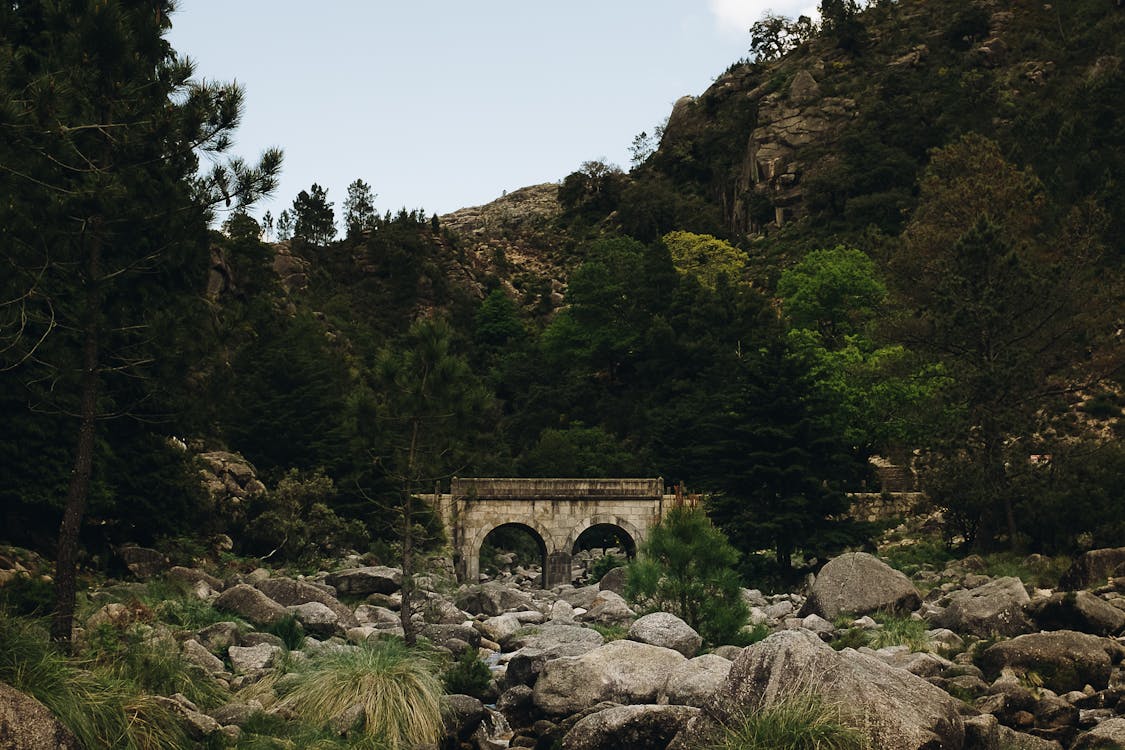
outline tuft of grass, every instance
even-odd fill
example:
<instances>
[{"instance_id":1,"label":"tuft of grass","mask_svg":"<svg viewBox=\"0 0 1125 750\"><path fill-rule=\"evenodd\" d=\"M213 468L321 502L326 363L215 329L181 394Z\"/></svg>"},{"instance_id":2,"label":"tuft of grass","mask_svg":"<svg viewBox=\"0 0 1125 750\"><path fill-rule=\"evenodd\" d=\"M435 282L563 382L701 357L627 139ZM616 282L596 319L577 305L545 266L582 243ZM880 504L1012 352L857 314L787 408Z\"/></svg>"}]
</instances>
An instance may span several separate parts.
<instances>
[{"instance_id":1,"label":"tuft of grass","mask_svg":"<svg viewBox=\"0 0 1125 750\"><path fill-rule=\"evenodd\" d=\"M242 729L242 733L236 746L237 750L328 750L385 750L388 746L377 738L366 736L343 738L335 731L294 721L289 721L279 716L262 712L252 716Z\"/></svg>"},{"instance_id":2,"label":"tuft of grass","mask_svg":"<svg viewBox=\"0 0 1125 750\"><path fill-rule=\"evenodd\" d=\"M396 750L439 741L443 733L441 710L442 687L430 660L409 649L399 640L382 640L344 651L327 653L299 665L293 683L278 705L290 709L305 721L318 726L344 715L354 707L359 706L358 734L382 739L390 750Z\"/></svg>"},{"instance_id":3,"label":"tuft of grass","mask_svg":"<svg viewBox=\"0 0 1125 750\"><path fill-rule=\"evenodd\" d=\"M871 648L877 649L897 645L905 645L915 652L932 650L932 646L926 634L927 626L924 621L912 619L907 617L878 613L872 616L883 627L870 633L868 643Z\"/></svg>"},{"instance_id":4,"label":"tuft of grass","mask_svg":"<svg viewBox=\"0 0 1125 750\"><path fill-rule=\"evenodd\" d=\"M724 727L721 735L707 750L868 750L870 744L866 735L858 728L849 724L839 707L828 703L814 693L800 693L788 697L780 702L750 713Z\"/></svg>"},{"instance_id":5,"label":"tuft of grass","mask_svg":"<svg viewBox=\"0 0 1125 750\"><path fill-rule=\"evenodd\" d=\"M628 634L628 628L617 625L605 625L597 623L585 623L585 626L590 628L601 634L606 642L625 639Z\"/></svg>"},{"instance_id":6,"label":"tuft of grass","mask_svg":"<svg viewBox=\"0 0 1125 750\"><path fill-rule=\"evenodd\" d=\"M293 651L301 649L304 643L305 636L303 627L293 614L287 614L267 627L266 631L280 638L288 650Z\"/></svg>"},{"instance_id":7,"label":"tuft of grass","mask_svg":"<svg viewBox=\"0 0 1125 750\"><path fill-rule=\"evenodd\" d=\"M943 542L936 540L923 540L908 544L897 544L880 550L879 555L887 564L910 576L922 569L927 568L940 571L946 564L955 558L954 552Z\"/></svg>"},{"instance_id":8,"label":"tuft of grass","mask_svg":"<svg viewBox=\"0 0 1125 750\"><path fill-rule=\"evenodd\" d=\"M870 638L868 633L865 629L857 627L852 627L847 629L844 633L834 638L829 644L833 649L838 651L848 648L858 648L869 645Z\"/></svg>"},{"instance_id":9,"label":"tuft of grass","mask_svg":"<svg viewBox=\"0 0 1125 750\"><path fill-rule=\"evenodd\" d=\"M1022 557L1012 552L988 554L985 558L985 574L994 577L1019 577L1026 585L1042 588L1057 588L1059 580L1071 564L1071 559L1065 556L1053 557L1038 556Z\"/></svg>"}]
</instances>

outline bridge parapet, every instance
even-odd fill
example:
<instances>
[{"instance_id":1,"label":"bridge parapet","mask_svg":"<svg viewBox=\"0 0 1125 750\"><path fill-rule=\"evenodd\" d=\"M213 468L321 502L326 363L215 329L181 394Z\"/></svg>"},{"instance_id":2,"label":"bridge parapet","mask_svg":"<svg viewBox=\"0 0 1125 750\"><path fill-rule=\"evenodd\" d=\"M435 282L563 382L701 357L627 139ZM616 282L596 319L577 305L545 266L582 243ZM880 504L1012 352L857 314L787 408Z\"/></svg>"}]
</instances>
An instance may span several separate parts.
<instances>
[{"instance_id":1,"label":"bridge parapet","mask_svg":"<svg viewBox=\"0 0 1125 750\"><path fill-rule=\"evenodd\" d=\"M495 478L453 478L451 482L451 495L456 498L549 500L558 499L604 499L661 498L664 493L663 478L625 479Z\"/></svg>"}]
</instances>

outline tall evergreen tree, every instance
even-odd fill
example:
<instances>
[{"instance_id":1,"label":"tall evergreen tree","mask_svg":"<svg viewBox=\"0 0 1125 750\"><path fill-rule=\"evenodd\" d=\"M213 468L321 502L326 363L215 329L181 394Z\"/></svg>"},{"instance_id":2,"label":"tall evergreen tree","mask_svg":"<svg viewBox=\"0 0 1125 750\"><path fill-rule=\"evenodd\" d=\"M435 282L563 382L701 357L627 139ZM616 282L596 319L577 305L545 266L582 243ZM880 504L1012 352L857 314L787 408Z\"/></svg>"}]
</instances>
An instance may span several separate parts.
<instances>
[{"instance_id":1,"label":"tall evergreen tree","mask_svg":"<svg viewBox=\"0 0 1125 750\"><path fill-rule=\"evenodd\" d=\"M293 229L293 236L315 245L327 245L336 235L335 217L332 203L327 200L327 191L314 182L309 191L301 190L292 203Z\"/></svg>"},{"instance_id":2,"label":"tall evergreen tree","mask_svg":"<svg viewBox=\"0 0 1125 750\"><path fill-rule=\"evenodd\" d=\"M401 619L407 643L413 646L416 636L413 603L413 574L417 549L427 538L421 520L423 516L416 494L432 492L435 484L465 467L479 446L480 420L491 408L491 397L464 359L452 350L452 331L445 321L433 319L415 322L399 345L383 349L378 356L374 373L379 402L375 411L377 424L375 458L396 487L390 508L398 513L403 573Z\"/></svg>"},{"instance_id":3,"label":"tall evergreen tree","mask_svg":"<svg viewBox=\"0 0 1125 750\"><path fill-rule=\"evenodd\" d=\"M343 204L345 225L348 238L353 238L374 227L378 218L374 205L374 195L369 185L361 179L357 179L347 187L347 196Z\"/></svg>"},{"instance_id":4,"label":"tall evergreen tree","mask_svg":"<svg viewBox=\"0 0 1125 750\"><path fill-rule=\"evenodd\" d=\"M152 382L136 376L164 369L168 342L159 335L176 329L173 305L203 278L207 261L206 229L212 207L222 203L246 203L273 187L282 155L270 150L254 168L237 159L218 165L205 178L197 175L199 152L220 154L228 148L242 108L242 92L236 85L194 82L191 63L177 56L165 38L173 5L169 0L126 2L122 0L47 1L0 4L0 180L1 316L4 388L18 388L32 408L73 416L77 424L57 554L54 639L69 643L74 606L78 537L94 472L99 425L107 417L136 411L153 398Z\"/></svg>"}]
</instances>

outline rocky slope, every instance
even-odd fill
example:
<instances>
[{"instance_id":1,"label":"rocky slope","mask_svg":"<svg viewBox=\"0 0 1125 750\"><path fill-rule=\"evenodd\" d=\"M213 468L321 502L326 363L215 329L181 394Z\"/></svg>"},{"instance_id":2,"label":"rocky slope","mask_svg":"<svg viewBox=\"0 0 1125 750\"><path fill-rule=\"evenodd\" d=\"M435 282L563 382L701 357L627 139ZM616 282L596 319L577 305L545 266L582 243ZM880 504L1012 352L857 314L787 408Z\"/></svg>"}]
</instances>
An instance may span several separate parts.
<instances>
[{"instance_id":1,"label":"rocky slope","mask_svg":"<svg viewBox=\"0 0 1125 750\"><path fill-rule=\"evenodd\" d=\"M830 561L805 594L766 595L746 589L752 622L770 635L745 649L727 645L702 654L699 634L669 612L638 616L619 594L621 575L609 575L598 584L535 589L538 570L502 571L495 581L457 587L439 571L418 578L423 602L412 621L438 648L455 654L477 648L492 666L491 707L470 696L449 696L456 720L447 725L449 748L560 747L571 750L619 747L692 749L737 717L805 690L842 705L880 750L1119 747L1125 733L1125 548L1087 552L1064 579L1074 590L1028 590L1017 578L991 578L980 573L981 561L972 557L907 578L874 556L853 552ZM108 584L90 593L91 601L111 599L86 617L78 634L115 632L167 644L233 695L229 703L203 712L180 695L169 697L186 728L201 740L214 735L236 740L255 714L283 711L284 673L294 662L400 634L401 571L353 556L307 577L261 568L220 579L200 569L151 564L136 571L156 581L179 582L192 597L230 618L199 629L176 627L134 602L150 583ZM0 710L7 737L35 737L51 731L40 711L14 713ZM288 655L284 641L268 632L270 625L291 614L307 634L299 651ZM891 631L899 621L919 623L920 640L896 644ZM19 695L0 706L22 706ZM607 640L603 633L624 634L622 640Z\"/></svg>"}]
</instances>

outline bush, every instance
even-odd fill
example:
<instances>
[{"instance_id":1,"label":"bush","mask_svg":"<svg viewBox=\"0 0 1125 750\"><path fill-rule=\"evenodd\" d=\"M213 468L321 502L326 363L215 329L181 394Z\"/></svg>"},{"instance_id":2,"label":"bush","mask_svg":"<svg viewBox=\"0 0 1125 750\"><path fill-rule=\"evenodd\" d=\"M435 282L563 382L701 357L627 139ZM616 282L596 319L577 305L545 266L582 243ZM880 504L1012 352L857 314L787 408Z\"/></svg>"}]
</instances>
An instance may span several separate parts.
<instances>
[{"instance_id":1,"label":"bush","mask_svg":"<svg viewBox=\"0 0 1125 750\"><path fill-rule=\"evenodd\" d=\"M481 659L477 650L470 648L463 651L460 656L445 672L442 676L442 681L446 692L450 694L463 694L482 699L489 694L491 681L491 672L486 663Z\"/></svg>"},{"instance_id":2,"label":"bush","mask_svg":"<svg viewBox=\"0 0 1125 750\"><path fill-rule=\"evenodd\" d=\"M738 559L738 554L719 530L713 527L701 508L672 508L664 519L652 529L639 554L639 559L630 564L625 597L646 611L666 611L678 616L698 631L707 644L717 645L731 642L746 622L749 612L741 594L738 577L732 567Z\"/></svg>"},{"instance_id":3,"label":"bush","mask_svg":"<svg viewBox=\"0 0 1125 750\"><path fill-rule=\"evenodd\" d=\"M749 714L725 727L721 737L708 747L712 750L866 750L870 744L863 732L847 723L838 707L827 703L814 694L798 694Z\"/></svg>"},{"instance_id":4,"label":"bush","mask_svg":"<svg viewBox=\"0 0 1125 750\"><path fill-rule=\"evenodd\" d=\"M349 548L365 548L371 540L362 522L339 517L328 504L337 495L333 480L320 472L304 475L292 469L278 483L275 489L254 501L255 505L250 511L253 516L248 522L241 536L242 541L249 553L286 561L306 561L334 554Z\"/></svg>"},{"instance_id":5,"label":"bush","mask_svg":"<svg viewBox=\"0 0 1125 750\"><path fill-rule=\"evenodd\" d=\"M365 645L357 649L325 654L299 665L289 692L280 699L279 706L290 709L307 722L318 726L343 716L355 707L359 708L356 724L366 736L383 740L391 750L396 750L439 741L443 733L440 705L442 686L429 660L408 649L400 640L387 640Z\"/></svg>"}]
</instances>

